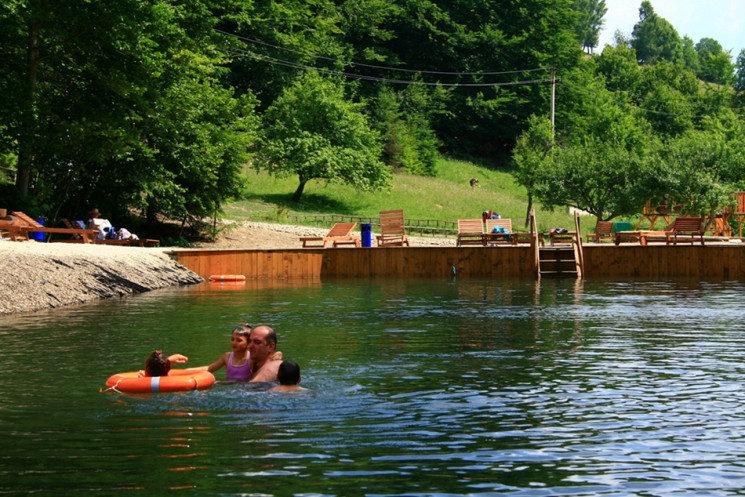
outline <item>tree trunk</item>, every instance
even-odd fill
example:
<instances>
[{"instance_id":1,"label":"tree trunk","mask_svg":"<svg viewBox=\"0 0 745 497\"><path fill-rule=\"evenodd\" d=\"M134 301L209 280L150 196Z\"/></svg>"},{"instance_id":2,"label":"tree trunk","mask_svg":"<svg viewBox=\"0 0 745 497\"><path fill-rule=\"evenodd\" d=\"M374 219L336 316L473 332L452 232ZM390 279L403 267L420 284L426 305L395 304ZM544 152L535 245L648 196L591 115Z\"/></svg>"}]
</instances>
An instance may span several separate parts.
<instances>
[{"instance_id":1,"label":"tree trunk","mask_svg":"<svg viewBox=\"0 0 745 497\"><path fill-rule=\"evenodd\" d=\"M35 137L37 133L36 102L37 73L39 62L39 52L41 25L41 19L31 19L29 23L29 32L27 78L27 95L23 106L22 127L19 137L19 152L17 166L16 188L21 198L27 198L35 153Z\"/></svg>"},{"instance_id":2,"label":"tree trunk","mask_svg":"<svg viewBox=\"0 0 745 497\"><path fill-rule=\"evenodd\" d=\"M153 205L153 201L152 197L148 194L147 203L145 210L145 231L149 233L155 231L156 219L156 213L155 209Z\"/></svg>"},{"instance_id":3,"label":"tree trunk","mask_svg":"<svg viewBox=\"0 0 745 497\"><path fill-rule=\"evenodd\" d=\"M300 198L304 190L305 185L307 182L307 180L303 180L301 179L298 187L294 193L292 197L293 202L294 201L298 201Z\"/></svg>"},{"instance_id":4,"label":"tree trunk","mask_svg":"<svg viewBox=\"0 0 745 497\"><path fill-rule=\"evenodd\" d=\"M527 229L530 225L530 213L532 209L532 195L529 190L528 193L528 199L526 215L525 222L525 226Z\"/></svg>"}]
</instances>

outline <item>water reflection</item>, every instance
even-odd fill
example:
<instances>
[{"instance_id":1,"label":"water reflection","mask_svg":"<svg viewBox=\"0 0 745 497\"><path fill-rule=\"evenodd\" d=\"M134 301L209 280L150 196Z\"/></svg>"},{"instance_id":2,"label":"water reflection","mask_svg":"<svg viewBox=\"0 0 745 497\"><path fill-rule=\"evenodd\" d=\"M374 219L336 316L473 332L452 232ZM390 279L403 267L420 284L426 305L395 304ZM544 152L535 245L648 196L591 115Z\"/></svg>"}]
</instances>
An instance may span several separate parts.
<instances>
[{"instance_id":1,"label":"water reflection","mask_svg":"<svg viewBox=\"0 0 745 497\"><path fill-rule=\"evenodd\" d=\"M102 494L178 492L205 495L670 495L697 492L738 496L745 482L742 372L745 305L741 283L644 282L496 281L371 281L366 283L343 281L251 284L241 289L210 286L154 292L133 298L2 319L0 402L0 494L21 492ZM285 357L300 362L306 393L297 396L266 393L266 386L220 381L208 391L136 396L97 393L110 373L138 368L153 348L189 355L191 365L208 364L228 348L230 330L239 322L270 323L276 327Z\"/></svg>"}]
</instances>

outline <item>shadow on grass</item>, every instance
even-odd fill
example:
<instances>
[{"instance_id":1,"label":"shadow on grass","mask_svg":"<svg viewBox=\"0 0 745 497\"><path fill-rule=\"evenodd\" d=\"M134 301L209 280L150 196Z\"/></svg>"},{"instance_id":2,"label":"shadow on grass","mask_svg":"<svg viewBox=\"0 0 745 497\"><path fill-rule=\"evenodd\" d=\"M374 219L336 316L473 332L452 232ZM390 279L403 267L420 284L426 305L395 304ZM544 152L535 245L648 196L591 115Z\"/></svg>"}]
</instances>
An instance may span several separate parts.
<instances>
[{"instance_id":1,"label":"shadow on grass","mask_svg":"<svg viewBox=\"0 0 745 497\"><path fill-rule=\"evenodd\" d=\"M350 215L355 213L355 210L343 203L325 196L316 194L304 194L298 202L292 201L292 194L266 194L264 195L249 195L245 197L245 200L261 201L269 204L273 204L278 209L283 209L300 213L308 212L330 214L343 214Z\"/></svg>"}]
</instances>

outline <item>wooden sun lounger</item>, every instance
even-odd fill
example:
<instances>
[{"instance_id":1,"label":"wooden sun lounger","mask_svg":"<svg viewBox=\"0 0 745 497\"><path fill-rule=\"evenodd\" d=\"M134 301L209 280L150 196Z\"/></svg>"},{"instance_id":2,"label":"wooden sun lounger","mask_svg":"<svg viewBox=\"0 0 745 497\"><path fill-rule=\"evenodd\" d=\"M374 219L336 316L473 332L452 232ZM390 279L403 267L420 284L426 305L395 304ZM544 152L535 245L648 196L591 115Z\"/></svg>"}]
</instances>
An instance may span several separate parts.
<instances>
[{"instance_id":1,"label":"wooden sun lounger","mask_svg":"<svg viewBox=\"0 0 745 497\"><path fill-rule=\"evenodd\" d=\"M613 227L613 222L609 221L598 221L594 233L589 233L587 236L587 241L590 242L592 238L597 243L605 241L613 241L612 231Z\"/></svg>"},{"instance_id":2,"label":"wooden sun lounger","mask_svg":"<svg viewBox=\"0 0 745 497\"><path fill-rule=\"evenodd\" d=\"M677 245L678 241L690 242L692 246L697 238L704 246L704 233L701 228L702 220L700 217L696 217L678 216L670 226L671 233L668 242L672 241L673 245Z\"/></svg>"},{"instance_id":3,"label":"wooden sun lounger","mask_svg":"<svg viewBox=\"0 0 745 497\"><path fill-rule=\"evenodd\" d=\"M351 245L355 247L361 247L361 242L360 237L352 234L352 232L357 225L356 221L347 223L336 223L325 236L319 237L301 237L300 240L304 248L326 248L327 243L331 243L334 248L345 245Z\"/></svg>"},{"instance_id":4,"label":"wooden sun lounger","mask_svg":"<svg viewBox=\"0 0 745 497\"><path fill-rule=\"evenodd\" d=\"M505 218L499 219L486 219L486 231L484 236L486 245L517 245L517 238L512 229L512 223L511 219ZM503 227L507 232L505 233L494 233L493 231L495 227Z\"/></svg>"},{"instance_id":5,"label":"wooden sun lounger","mask_svg":"<svg viewBox=\"0 0 745 497\"><path fill-rule=\"evenodd\" d=\"M11 214L25 224L23 227L27 238L29 232L55 233L73 235L71 236L80 235L80 240L84 243L93 243L98 233L98 230L61 228L44 227L31 217L20 211L16 211Z\"/></svg>"},{"instance_id":6,"label":"wooden sun lounger","mask_svg":"<svg viewBox=\"0 0 745 497\"><path fill-rule=\"evenodd\" d=\"M456 246L473 245L485 246L486 240L484 230L484 224L482 219L458 219L458 233L456 242Z\"/></svg>"},{"instance_id":7,"label":"wooden sun lounger","mask_svg":"<svg viewBox=\"0 0 745 497\"><path fill-rule=\"evenodd\" d=\"M94 240L94 244L125 246L154 247L160 245L160 240L156 239L135 239L131 238L125 239L98 239L97 236ZM69 229L75 229L73 224L68 219L62 218L61 220ZM72 240L67 240L71 242L78 241L82 241L80 235L74 235ZM76 224L83 226L83 221L76 221Z\"/></svg>"},{"instance_id":8,"label":"wooden sun lounger","mask_svg":"<svg viewBox=\"0 0 745 497\"><path fill-rule=\"evenodd\" d=\"M95 239L93 244L102 245L129 246L150 247L154 247L160 245L160 240L156 239L134 239L130 238L128 239Z\"/></svg>"},{"instance_id":9,"label":"wooden sun lounger","mask_svg":"<svg viewBox=\"0 0 745 497\"><path fill-rule=\"evenodd\" d=\"M380 211L380 227L381 233L377 238L377 243L379 247L394 246L409 246L409 242L408 237L405 232L405 222L403 210Z\"/></svg>"}]
</instances>

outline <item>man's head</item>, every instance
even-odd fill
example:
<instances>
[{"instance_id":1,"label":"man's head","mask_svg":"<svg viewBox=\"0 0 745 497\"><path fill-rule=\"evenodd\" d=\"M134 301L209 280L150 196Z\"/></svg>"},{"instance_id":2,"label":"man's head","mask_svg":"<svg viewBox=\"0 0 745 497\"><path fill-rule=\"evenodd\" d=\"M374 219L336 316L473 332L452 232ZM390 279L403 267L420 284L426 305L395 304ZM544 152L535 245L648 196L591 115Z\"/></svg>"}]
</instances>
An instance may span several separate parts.
<instances>
[{"instance_id":1,"label":"man's head","mask_svg":"<svg viewBox=\"0 0 745 497\"><path fill-rule=\"evenodd\" d=\"M267 359L273 355L276 350L277 342L277 335L271 327L264 325L259 325L252 329L249 339L249 350L252 361L255 361L259 364L263 364Z\"/></svg>"},{"instance_id":2,"label":"man's head","mask_svg":"<svg viewBox=\"0 0 745 497\"><path fill-rule=\"evenodd\" d=\"M297 385L300 381L300 369L298 364L292 361L283 361L279 367L277 375L280 385Z\"/></svg>"}]
</instances>

